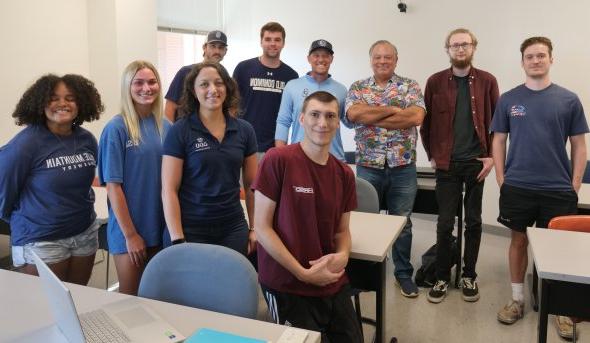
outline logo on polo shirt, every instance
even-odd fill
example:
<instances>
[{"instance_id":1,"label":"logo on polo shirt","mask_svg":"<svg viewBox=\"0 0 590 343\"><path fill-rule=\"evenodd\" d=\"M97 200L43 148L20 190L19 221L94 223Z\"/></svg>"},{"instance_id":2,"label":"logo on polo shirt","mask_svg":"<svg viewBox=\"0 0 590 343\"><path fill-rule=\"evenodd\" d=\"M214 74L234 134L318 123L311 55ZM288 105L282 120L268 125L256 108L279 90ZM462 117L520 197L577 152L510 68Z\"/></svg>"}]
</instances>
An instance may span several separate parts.
<instances>
[{"instance_id":1,"label":"logo on polo shirt","mask_svg":"<svg viewBox=\"0 0 590 343\"><path fill-rule=\"evenodd\" d=\"M302 97L305 98L309 95L309 90L308 88L304 88L302 93Z\"/></svg>"},{"instance_id":2,"label":"logo on polo shirt","mask_svg":"<svg viewBox=\"0 0 590 343\"><path fill-rule=\"evenodd\" d=\"M314 191L312 187L306 188L308 187L297 186L293 186L294 191L297 193L314 194Z\"/></svg>"},{"instance_id":3,"label":"logo on polo shirt","mask_svg":"<svg viewBox=\"0 0 590 343\"><path fill-rule=\"evenodd\" d=\"M134 143L133 140L129 139L130 140L127 140L126 144L126 148L130 148L135 146L139 146L139 141L138 143Z\"/></svg>"},{"instance_id":4,"label":"logo on polo shirt","mask_svg":"<svg viewBox=\"0 0 590 343\"><path fill-rule=\"evenodd\" d=\"M195 145L195 151L200 151L209 150L210 148L208 142L201 137L199 137L196 142Z\"/></svg>"},{"instance_id":5,"label":"logo on polo shirt","mask_svg":"<svg viewBox=\"0 0 590 343\"><path fill-rule=\"evenodd\" d=\"M513 117L522 117L526 115L526 109L524 105L512 105L510 109L510 116Z\"/></svg>"}]
</instances>

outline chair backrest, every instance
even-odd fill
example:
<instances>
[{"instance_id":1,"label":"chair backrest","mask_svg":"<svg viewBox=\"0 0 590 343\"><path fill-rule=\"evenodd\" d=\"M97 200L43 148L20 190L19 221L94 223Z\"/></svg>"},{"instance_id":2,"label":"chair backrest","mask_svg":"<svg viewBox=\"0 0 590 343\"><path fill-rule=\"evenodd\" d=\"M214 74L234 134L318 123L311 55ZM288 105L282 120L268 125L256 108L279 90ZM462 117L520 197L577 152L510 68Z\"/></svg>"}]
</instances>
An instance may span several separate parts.
<instances>
[{"instance_id":1,"label":"chair backrest","mask_svg":"<svg viewBox=\"0 0 590 343\"><path fill-rule=\"evenodd\" d=\"M379 204L379 200L377 192L370 182L356 176L356 184L357 200L358 206L356 211L362 212L375 213L380 213Z\"/></svg>"},{"instance_id":2,"label":"chair backrest","mask_svg":"<svg viewBox=\"0 0 590 343\"><path fill-rule=\"evenodd\" d=\"M565 216L560 216L552 218L547 226L551 229L571 231L586 232L590 233L590 215L567 215Z\"/></svg>"},{"instance_id":3,"label":"chair backrest","mask_svg":"<svg viewBox=\"0 0 590 343\"><path fill-rule=\"evenodd\" d=\"M169 247L159 252L148 264L141 278L138 295L144 297L177 304L255 319L257 314L258 304L258 289L257 274L250 262L241 254L231 249L222 246L196 243L184 243Z\"/></svg>"}]
</instances>

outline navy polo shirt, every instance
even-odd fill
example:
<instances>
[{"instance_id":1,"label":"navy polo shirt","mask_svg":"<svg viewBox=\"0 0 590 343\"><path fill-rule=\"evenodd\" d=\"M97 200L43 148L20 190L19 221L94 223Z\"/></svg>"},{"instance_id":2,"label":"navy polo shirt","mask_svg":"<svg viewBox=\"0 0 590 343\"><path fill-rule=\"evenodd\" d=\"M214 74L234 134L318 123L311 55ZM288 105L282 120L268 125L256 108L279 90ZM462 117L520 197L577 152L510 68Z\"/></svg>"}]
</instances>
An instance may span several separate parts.
<instances>
[{"instance_id":1,"label":"navy polo shirt","mask_svg":"<svg viewBox=\"0 0 590 343\"><path fill-rule=\"evenodd\" d=\"M220 143L203 124L197 114L193 114L188 117L181 118L173 125L165 139L164 148L164 154L184 160L182 178L179 190L179 198L182 224L185 231L190 232L193 227L225 224L244 216L239 197L240 187L239 178L244 159L257 152L257 146L254 128L246 121L225 115L226 123L225 135Z\"/></svg>"}]
</instances>

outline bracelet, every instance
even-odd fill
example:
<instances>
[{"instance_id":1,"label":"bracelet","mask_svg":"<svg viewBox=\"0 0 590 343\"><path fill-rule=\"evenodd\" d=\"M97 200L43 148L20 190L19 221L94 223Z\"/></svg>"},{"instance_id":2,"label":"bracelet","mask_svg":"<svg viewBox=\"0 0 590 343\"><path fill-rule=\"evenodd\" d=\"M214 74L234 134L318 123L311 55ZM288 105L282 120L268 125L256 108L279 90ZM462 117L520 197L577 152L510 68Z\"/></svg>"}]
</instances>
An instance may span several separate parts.
<instances>
[{"instance_id":1,"label":"bracelet","mask_svg":"<svg viewBox=\"0 0 590 343\"><path fill-rule=\"evenodd\" d=\"M172 241L171 240L171 245L175 245L187 242L185 238L178 238L180 239L176 239Z\"/></svg>"},{"instance_id":2,"label":"bracelet","mask_svg":"<svg viewBox=\"0 0 590 343\"><path fill-rule=\"evenodd\" d=\"M255 230L254 227L249 227L249 231L254 231Z\"/></svg>"}]
</instances>

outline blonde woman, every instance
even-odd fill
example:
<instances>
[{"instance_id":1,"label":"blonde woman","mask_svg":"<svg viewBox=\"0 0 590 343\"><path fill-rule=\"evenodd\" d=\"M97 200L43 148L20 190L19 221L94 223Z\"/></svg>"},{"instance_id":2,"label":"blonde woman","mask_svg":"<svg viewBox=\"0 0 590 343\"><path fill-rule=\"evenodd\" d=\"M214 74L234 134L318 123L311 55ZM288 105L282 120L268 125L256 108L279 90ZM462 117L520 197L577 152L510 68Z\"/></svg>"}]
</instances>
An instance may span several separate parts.
<instances>
[{"instance_id":1,"label":"blonde woman","mask_svg":"<svg viewBox=\"0 0 590 343\"><path fill-rule=\"evenodd\" d=\"M99 144L98 170L100 183L106 186L110 205L109 209L108 236L109 251L113 254L119 282L119 292L133 295L137 294L140 277L148 260L159 250L162 244L162 234L165 227L161 199L161 176L162 142L170 124L163 119L161 87L160 78L156 69L151 63L144 61L134 61L126 67L122 75L121 92L121 113L108 122L102 133Z\"/></svg>"},{"instance_id":2,"label":"blonde woman","mask_svg":"<svg viewBox=\"0 0 590 343\"><path fill-rule=\"evenodd\" d=\"M166 221L173 245L187 241L221 245L231 248L245 255L255 249L255 233L249 230L239 198L240 188L239 177L242 172L250 225L253 225L253 196L250 185L255 176L257 167L257 147L255 133L249 122L231 116L230 111L238 102L237 86L224 67L217 63L205 62L195 65L186 78L178 119L171 129L165 141L162 171L162 192Z\"/></svg>"}]
</instances>

